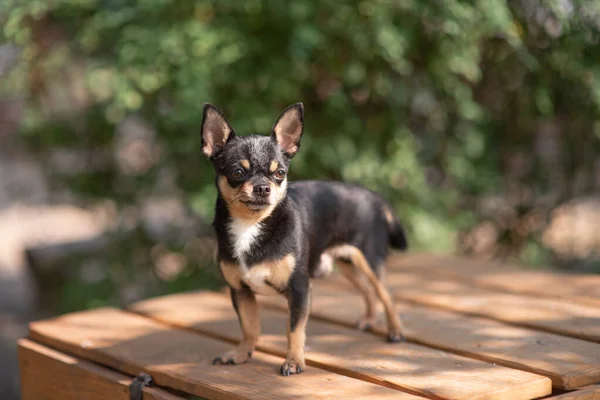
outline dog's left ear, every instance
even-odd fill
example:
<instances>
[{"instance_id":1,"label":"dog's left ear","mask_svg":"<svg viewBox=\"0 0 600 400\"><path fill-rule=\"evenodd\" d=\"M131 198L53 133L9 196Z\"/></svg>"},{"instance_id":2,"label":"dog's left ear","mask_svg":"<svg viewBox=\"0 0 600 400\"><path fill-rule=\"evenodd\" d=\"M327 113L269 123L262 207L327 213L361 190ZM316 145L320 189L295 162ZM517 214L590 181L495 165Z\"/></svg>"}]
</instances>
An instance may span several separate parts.
<instances>
[{"instance_id":1,"label":"dog's left ear","mask_svg":"<svg viewBox=\"0 0 600 400\"><path fill-rule=\"evenodd\" d=\"M290 106L285 109L272 128L271 138L275 140L289 158L293 157L299 149L300 145L300 140L303 133L303 119L304 113L303 104L300 102Z\"/></svg>"},{"instance_id":2,"label":"dog's left ear","mask_svg":"<svg viewBox=\"0 0 600 400\"><path fill-rule=\"evenodd\" d=\"M202 139L202 151L207 157L211 158L217 153L222 150L227 142L235 137L235 133L224 116L221 111L211 104L205 103L203 110L203 118L201 131Z\"/></svg>"}]
</instances>

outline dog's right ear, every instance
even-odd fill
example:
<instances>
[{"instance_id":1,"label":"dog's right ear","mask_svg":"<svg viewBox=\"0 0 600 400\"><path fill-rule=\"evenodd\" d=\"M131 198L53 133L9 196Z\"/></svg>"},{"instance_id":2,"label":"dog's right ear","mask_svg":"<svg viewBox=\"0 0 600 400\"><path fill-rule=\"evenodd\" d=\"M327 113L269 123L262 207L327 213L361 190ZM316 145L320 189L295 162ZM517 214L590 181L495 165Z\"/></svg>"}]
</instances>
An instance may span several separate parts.
<instances>
[{"instance_id":1,"label":"dog's right ear","mask_svg":"<svg viewBox=\"0 0 600 400\"><path fill-rule=\"evenodd\" d=\"M202 139L202 151L207 157L211 158L220 151L221 151L227 142L235 137L235 133L220 110L211 104L205 103L203 110L203 118L201 131Z\"/></svg>"},{"instance_id":2,"label":"dog's right ear","mask_svg":"<svg viewBox=\"0 0 600 400\"><path fill-rule=\"evenodd\" d=\"M300 146L300 140L303 134L304 120L304 110L303 103L299 102L286 108L273 126L272 131L271 138L276 141L283 150L284 154L291 159L297 152Z\"/></svg>"}]
</instances>

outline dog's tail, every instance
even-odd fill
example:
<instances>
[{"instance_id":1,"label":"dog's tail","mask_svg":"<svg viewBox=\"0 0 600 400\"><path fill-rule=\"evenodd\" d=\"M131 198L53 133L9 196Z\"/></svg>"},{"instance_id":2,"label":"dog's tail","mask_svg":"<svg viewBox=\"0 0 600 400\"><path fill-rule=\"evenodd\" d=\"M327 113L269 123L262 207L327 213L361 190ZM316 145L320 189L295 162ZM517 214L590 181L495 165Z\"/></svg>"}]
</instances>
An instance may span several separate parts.
<instances>
[{"instance_id":1,"label":"dog's tail","mask_svg":"<svg viewBox=\"0 0 600 400\"><path fill-rule=\"evenodd\" d=\"M386 220L388 227L389 237L388 241L390 246L396 249L401 250L407 250L408 245L405 232L397 217L393 211L392 208L385 204L383 209Z\"/></svg>"}]
</instances>

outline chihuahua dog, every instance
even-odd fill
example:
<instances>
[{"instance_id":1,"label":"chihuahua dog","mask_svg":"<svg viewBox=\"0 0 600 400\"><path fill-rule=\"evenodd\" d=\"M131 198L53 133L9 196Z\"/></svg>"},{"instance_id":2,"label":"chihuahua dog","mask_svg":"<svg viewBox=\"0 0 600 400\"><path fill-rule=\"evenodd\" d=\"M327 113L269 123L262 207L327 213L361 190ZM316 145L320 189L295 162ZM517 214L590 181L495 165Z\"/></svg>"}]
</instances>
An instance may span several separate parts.
<instances>
[{"instance_id":1,"label":"chihuahua dog","mask_svg":"<svg viewBox=\"0 0 600 400\"><path fill-rule=\"evenodd\" d=\"M231 299L244 335L236 349L216 358L213 363L238 364L247 361L251 356L260 333L259 312L255 294L284 295L289 304L289 323L287 327L287 357L280 370L284 376L301 373L305 368L304 350L305 332L310 306L310 279L327 275L335 261L352 285L364 296L367 312L358 323L359 328L366 329L375 324L378 299L383 303L387 319L389 342L403 341L401 323L390 296L381 279L389 246L403 250L407 247L405 234L392 209L380 196L364 188L338 182L302 181L288 184L287 177L291 159L298 152L303 131L303 104L298 102L286 108L274 125L270 136L237 136L223 114L211 104L204 105L202 128L202 151L211 161L215 169L218 192L213 226L217 235L219 268L230 289Z\"/></svg>"}]
</instances>

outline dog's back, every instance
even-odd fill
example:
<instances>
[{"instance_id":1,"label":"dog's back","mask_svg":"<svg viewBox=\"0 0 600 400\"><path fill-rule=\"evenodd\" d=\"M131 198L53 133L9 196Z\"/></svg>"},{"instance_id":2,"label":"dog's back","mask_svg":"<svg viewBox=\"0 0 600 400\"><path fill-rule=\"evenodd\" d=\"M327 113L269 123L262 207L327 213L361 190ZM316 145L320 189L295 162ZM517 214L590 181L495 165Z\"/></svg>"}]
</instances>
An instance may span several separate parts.
<instances>
[{"instance_id":1,"label":"dog's back","mask_svg":"<svg viewBox=\"0 0 600 400\"><path fill-rule=\"evenodd\" d=\"M378 194L360 186L334 181L297 181L288 186L288 196L299 209L309 250L309 274L314 277L323 252L333 253L338 258L343 258L343 251L338 250L343 246L351 246L359 248L364 254L371 267L378 273L386 258L388 245L398 249L405 249L407 246L404 232L391 208Z\"/></svg>"}]
</instances>

